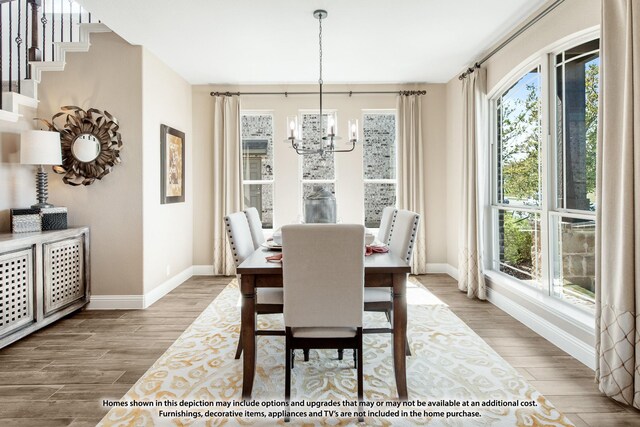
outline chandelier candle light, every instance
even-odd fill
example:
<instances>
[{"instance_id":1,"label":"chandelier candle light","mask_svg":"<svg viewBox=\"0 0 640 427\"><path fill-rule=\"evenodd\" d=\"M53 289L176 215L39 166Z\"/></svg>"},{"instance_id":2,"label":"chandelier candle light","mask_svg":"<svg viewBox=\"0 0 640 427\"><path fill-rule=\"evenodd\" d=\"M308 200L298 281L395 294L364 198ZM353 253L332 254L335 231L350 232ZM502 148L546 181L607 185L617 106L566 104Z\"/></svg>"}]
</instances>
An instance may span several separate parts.
<instances>
[{"instance_id":1,"label":"chandelier candle light","mask_svg":"<svg viewBox=\"0 0 640 427\"><path fill-rule=\"evenodd\" d=\"M302 140L302 133L299 125L297 116L287 117L287 137L286 141L291 143L297 154L302 155L319 154L324 157L325 153L345 152L349 152L353 151L358 139L358 120L349 120L348 125L349 142L352 147L345 149L336 149L335 141L340 139L336 133L336 124L334 114L327 114L327 132L324 131L323 114L323 90L322 67L322 20L328 16L327 11L323 10L315 10L312 15L319 21L319 78L318 82L319 86L319 126L320 146L317 148L304 148L301 146Z\"/></svg>"}]
</instances>

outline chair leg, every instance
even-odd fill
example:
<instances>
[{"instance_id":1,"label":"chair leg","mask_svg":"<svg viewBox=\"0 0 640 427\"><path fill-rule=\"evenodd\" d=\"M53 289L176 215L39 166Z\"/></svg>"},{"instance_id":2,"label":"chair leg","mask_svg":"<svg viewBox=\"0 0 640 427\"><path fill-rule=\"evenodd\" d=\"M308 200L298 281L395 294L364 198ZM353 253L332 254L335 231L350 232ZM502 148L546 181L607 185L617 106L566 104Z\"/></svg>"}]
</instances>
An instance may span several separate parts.
<instances>
[{"instance_id":1,"label":"chair leg","mask_svg":"<svg viewBox=\"0 0 640 427\"><path fill-rule=\"evenodd\" d=\"M353 354L354 368L357 368L358 366L357 358L358 352L358 351L359 350L355 349L353 350Z\"/></svg>"},{"instance_id":2,"label":"chair leg","mask_svg":"<svg viewBox=\"0 0 640 427\"><path fill-rule=\"evenodd\" d=\"M239 359L242 353L242 333L241 333L239 338L236 352L235 357L236 360Z\"/></svg>"},{"instance_id":3,"label":"chair leg","mask_svg":"<svg viewBox=\"0 0 640 427\"><path fill-rule=\"evenodd\" d=\"M357 374L358 392L359 412L363 412L362 405L364 392L363 387L363 349L362 328L358 328L358 347L355 351L357 352ZM364 422L364 417L358 417L358 422Z\"/></svg>"},{"instance_id":4,"label":"chair leg","mask_svg":"<svg viewBox=\"0 0 640 427\"><path fill-rule=\"evenodd\" d=\"M309 361L309 351L311 350L307 349L305 349L303 350L304 356L304 361L307 362Z\"/></svg>"},{"instance_id":5,"label":"chair leg","mask_svg":"<svg viewBox=\"0 0 640 427\"><path fill-rule=\"evenodd\" d=\"M343 360L344 353L344 349L338 349L338 360Z\"/></svg>"},{"instance_id":6,"label":"chair leg","mask_svg":"<svg viewBox=\"0 0 640 427\"><path fill-rule=\"evenodd\" d=\"M392 322L391 317L391 310L387 310L385 311L385 315L386 317L388 322L390 323Z\"/></svg>"},{"instance_id":7,"label":"chair leg","mask_svg":"<svg viewBox=\"0 0 640 427\"><path fill-rule=\"evenodd\" d=\"M285 362L285 400L287 404L287 413L290 410L289 405L291 390L291 372L293 360L293 352L290 347L290 341L288 335L286 339ZM289 423L290 419L289 416L285 414L284 421Z\"/></svg>"}]
</instances>

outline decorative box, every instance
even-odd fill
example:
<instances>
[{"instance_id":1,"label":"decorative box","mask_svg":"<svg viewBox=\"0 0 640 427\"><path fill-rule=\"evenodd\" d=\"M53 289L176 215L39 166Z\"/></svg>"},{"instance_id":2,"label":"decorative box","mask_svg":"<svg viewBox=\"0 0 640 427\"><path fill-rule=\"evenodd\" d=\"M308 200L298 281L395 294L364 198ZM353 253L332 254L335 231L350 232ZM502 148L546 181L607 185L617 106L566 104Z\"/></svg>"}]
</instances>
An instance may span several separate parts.
<instances>
[{"instance_id":1,"label":"decorative box","mask_svg":"<svg viewBox=\"0 0 640 427\"><path fill-rule=\"evenodd\" d=\"M41 231L42 227L42 221L39 209L10 209L11 229L13 233L30 232L34 232Z\"/></svg>"},{"instance_id":2,"label":"decorative box","mask_svg":"<svg viewBox=\"0 0 640 427\"><path fill-rule=\"evenodd\" d=\"M67 207L54 207L52 208L44 208L40 209L40 213L42 226L42 231L53 230L62 230L67 229Z\"/></svg>"}]
</instances>

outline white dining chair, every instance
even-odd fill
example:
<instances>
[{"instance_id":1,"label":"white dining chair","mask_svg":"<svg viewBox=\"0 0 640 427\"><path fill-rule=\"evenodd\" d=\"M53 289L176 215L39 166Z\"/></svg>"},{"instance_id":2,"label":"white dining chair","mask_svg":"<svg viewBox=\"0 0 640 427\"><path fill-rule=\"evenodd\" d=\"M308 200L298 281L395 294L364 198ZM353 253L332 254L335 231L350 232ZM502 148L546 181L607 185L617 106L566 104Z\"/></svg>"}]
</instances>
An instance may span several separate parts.
<instances>
[{"instance_id":1,"label":"white dining chair","mask_svg":"<svg viewBox=\"0 0 640 427\"><path fill-rule=\"evenodd\" d=\"M380 223L377 236L377 240L382 243L388 244L389 238L395 219L397 211L396 207L390 206L386 206L382 211Z\"/></svg>"},{"instance_id":2,"label":"white dining chair","mask_svg":"<svg viewBox=\"0 0 640 427\"><path fill-rule=\"evenodd\" d=\"M358 399L361 403L363 398L362 326L363 316L364 262L364 226L353 224L308 224L304 225L290 225L282 227L283 251L284 316L286 336L285 375L285 401L289 402L291 395L291 370L294 366L294 349L353 349L356 356Z\"/></svg>"},{"instance_id":3,"label":"white dining chair","mask_svg":"<svg viewBox=\"0 0 640 427\"><path fill-rule=\"evenodd\" d=\"M254 249L258 249L265 241L263 232L262 223L258 212L255 206L244 210L249 226L250 231L253 242Z\"/></svg>"},{"instance_id":4,"label":"white dining chair","mask_svg":"<svg viewBox=\"0 0 640 427\"><path fill-rule=\"evenodd\" d=\"M255 251L252 237L248 221L244 212L236 212L225 217L225 222L227 234L232 251L236 267L240 264ZM258 288L256 292L256 314L274 314L283 312L283 292L282 288ZM284 335L284 331L256 330L256 335ZM235 359L239 359L242 352L242 332L243 326L241 322L241 329ZM240 280L239 274L237 279Z\"/></svg>"},{"instance_id":5,"label":"white dining chair","mask_svg":"<svg viewBox=\"0 0 640 427\"><path fill-rule=\"evenodd\" d=\"M406 263L411 264L412 257L420 219L420 215L414 212L407 210L398 210L395 214L388 241L389 253L400 256ZM364 295L364 305L365 311L384 312L389 322L391 322L391 316L393 308L393 300L392 289L388 288L366 288ZM365 333L391 332L391 329L365 329ZM406 355L412 355L407 341Z\"/></svg>"}]
</instances>

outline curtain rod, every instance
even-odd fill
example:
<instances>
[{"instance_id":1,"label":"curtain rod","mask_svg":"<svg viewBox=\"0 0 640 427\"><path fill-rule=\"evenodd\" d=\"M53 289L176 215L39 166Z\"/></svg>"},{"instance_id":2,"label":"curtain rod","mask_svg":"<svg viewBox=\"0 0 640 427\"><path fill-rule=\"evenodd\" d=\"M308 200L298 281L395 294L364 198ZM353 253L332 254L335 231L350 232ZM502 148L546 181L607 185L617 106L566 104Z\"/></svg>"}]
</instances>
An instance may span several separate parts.
<instances>
[{"instance_id":1,"label":"curtain rod","mask_svg":"<svg viewBox=\"0 0 640 427\"><path fill-rule=\"evenodd\" d=\"M565 0L556 0L530 20L522 27L507 39L474 64L474 66L469 68L459 76L460 81L472 73L491 57L502 49L544 17L561 4Z\"/></svg>"},{"instance_id":2,"label":"curtain rod","mask_svg":"<svg viewBox=\"0 0 640 427\"><path fill-rule=\"evenodd\" d=\"M425 95L427 90L410 90L408 91L327 91L323 91L323 95L348 95L379 94L411 95ZM210 96L230 96L253 95L283 95L287 97L290 95L316 95L321 92L313 91L291 92L285 91L283 92L210 92Z\"/></svg>"}]
</instances>

